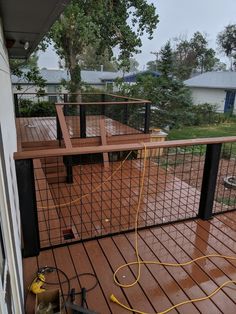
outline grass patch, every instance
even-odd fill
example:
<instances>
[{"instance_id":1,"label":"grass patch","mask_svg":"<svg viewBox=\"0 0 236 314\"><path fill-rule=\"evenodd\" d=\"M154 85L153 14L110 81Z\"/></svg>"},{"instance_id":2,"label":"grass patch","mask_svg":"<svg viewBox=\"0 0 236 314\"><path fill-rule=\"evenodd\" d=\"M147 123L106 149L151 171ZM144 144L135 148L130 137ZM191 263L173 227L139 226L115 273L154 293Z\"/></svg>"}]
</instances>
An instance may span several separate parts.
<instances>
[{"instance_id":1,"label":"grass patch","mask_svg":"<svg viewBox=\"0 0 236 314\"><path fill-rule=\"evenodd\" d=\"M231 198L227 197L229 198L223 197L217 197L216 200L218 203L223 203L225 205L232 206L236 205L236 201L235 198Z\"/></svg>"},{"instance_id":2,"label":"grass patch","mask_svg":"<svg viewBox=\"0 0 236 314\"><path fill-rule=\"evenodd\" d=\"M190 139L197 138L217 137L232 136L236 136L236 124L235 122L233 123L224 123L215 125L199 126L188 126L177 129L172 129L169 133L167 139L170 140Z\"/></svg>"},{"instance_id":3,"label":"grass patch","mask_svg":"<svg viewBox=\"0 0 236 314\"><path fill-rule=\"evenodd\" d=\"M187 126L182 128L176 129L172 129L169 133L167 139L168 140L180 140L185 139L204 138L219 137L236 136L236 123L230 122L232 123L224 123L215 125L199 126L190 126L192 127ZM221 156L225 158L224 154L225 155L229 155L229 158L235 156L236 156L236 143L227 143L229 144L224 144L222 151L223 155Z\"/></svg>"}]
</instances>

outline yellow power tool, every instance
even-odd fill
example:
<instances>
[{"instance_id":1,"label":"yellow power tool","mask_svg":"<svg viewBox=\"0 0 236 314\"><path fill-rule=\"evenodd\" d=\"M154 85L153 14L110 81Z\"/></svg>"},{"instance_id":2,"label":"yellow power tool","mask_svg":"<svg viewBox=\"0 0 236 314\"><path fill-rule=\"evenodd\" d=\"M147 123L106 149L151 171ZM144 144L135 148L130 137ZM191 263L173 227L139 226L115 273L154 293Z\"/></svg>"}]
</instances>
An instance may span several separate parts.
<instances>
[{"instance_id":1,"label":"yellow power tool","mask_svg":"<svg viewBox=\"0 0 236 314\"><path fill-rule=\"evenodd\" d=\"M36 275L35 279L34 279L29 287L29 291L30 291L35 294L38 294L44 292L45 290L46 289L42 288L45 283L45 273L50 273L54 271L55 269L54 267L50 267L46 266L41 268L40 268Z\"/></svg>"},{"instance_id":2,"label":"yellow power tool","mask_svg":"<svg viewBox=\"0 0 236 314\"><path fill-rule=\"evenodd\" d=\"M41 287L44 285L45 281L45 275L42 273L38 273L36 277L33 281L29 288L29 289L32 293L37 294L41 293L45 291L45 289Z\"/></svg>"}]
</instances>

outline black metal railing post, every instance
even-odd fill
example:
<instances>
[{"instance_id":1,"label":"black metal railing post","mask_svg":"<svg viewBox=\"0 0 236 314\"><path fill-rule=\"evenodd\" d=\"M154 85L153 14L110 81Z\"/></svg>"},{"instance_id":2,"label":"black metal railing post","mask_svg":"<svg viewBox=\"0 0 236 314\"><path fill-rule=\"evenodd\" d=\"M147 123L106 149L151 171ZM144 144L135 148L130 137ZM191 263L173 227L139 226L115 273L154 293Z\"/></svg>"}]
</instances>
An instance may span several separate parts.
<instances>
[{"instance_id":1,"label":"black metal railing post","mask_svg":"<svg viewBox=\"0 0 236 314\"><path fill-rule=\"evenodd\" d=\"M205 161L203 175L200 201L199 208L198 217L204 220L212 219L212 212L213 206L216 187L217 181L218 170L219 166L221 151L222 144L208 144L205 157Z\"/></svg>"},{"instance_id":2,"label":"black metal railing post","mask_svg":"<svg viewBox=\"0 0 236 314\"><path fill-rule=\"evenodd\" d=\"M82 138L86 138L86 109L85 105L80 105L80 137Z\"/></svg>"},{"instance_id":3,"label":"black metal railing post","mask_svg":"<svg viewBox=\"0 0 236 314\"><path fill-rule=\"evenodd\" d=\"M33 163L32 159L27 159L23 160L15 160L18 189L20 209L21 221L22 230L23 238L23 257L28 257L35 256L39 255L40 251L40 244L39 233L38 220L36 200L35 183Z\"/></svg>"},{"instance_id":4,"label":"black metal railing post","mask_svg":"<svg viewBox=\"0 0 236 314\"><path fill-rule=\"evenodd\" d=\"M20 117L19 103L18 98L18 94L16 93L14 93L14 103L15 113L15 117Z\"/></svg>"},{"instance_id":5,"label":"black metal railing post","mask_svg":"<svg viewBox=\"0 0 236 314\"><path fill-rule=\"evenodd\" d=\"M66 182L69 183L73 183L73 165L72 156L64 156L63 158L64 164L66 168Z\"/></svg>"},{"instance_id":6,"label":"black metal railing post","mask_svg":"<svg viewBox=\"0 0 236 314\"><path fill-rule=\"evenodd\" d=\"M150 119L151 109L151 105L150 103L146 103L145 106L145 114L144 129L144 133L148 134L149 133L150 125Z\"/></svg>"},{"instance_id":7,"label":"black metal railing post","mask_svg":"<svg viewBox=\"0 0 236 314\"><path fill-rule=\"evenodd\" d=\"M128 123L128 104L126 104L124 105L123 118L123 122L126 126Z\"/></svg>"},{"instance_id":8,"label":"black metal railing post","mask_svg":"<svg viewBox=\"0 0 236 314\"><path fill-rule=\"evenodd\" d=\"M63 110L65 116L67 116L68 110L68 109L67 105L64 105ZM68 94L64 94L63 97L64 104L65 103L69 102L68 101Z\"/></svg>"},{"instance_id":9,"label":"black metal railing post","mask_svg":"<svg viewBox=\"0 0 236 314\"><path fill-rule=\"evenodd\" d=\"M101 96L101 102L103 103L101 107L101 115L105 116L105 107L106 95L103 93Z\"/></svg>"},{"instance_id":10,"label":"black metal railing post","mask_svg":"<svg viewBox=\"0 0 236 314\"><path fill-rule=\"evenodd\" d=\"M59 142L59 147L61 147L62 136L62 132L59 120L57 114L56 116L56 125L57 139Z\"/></svg>"}]
</instances>

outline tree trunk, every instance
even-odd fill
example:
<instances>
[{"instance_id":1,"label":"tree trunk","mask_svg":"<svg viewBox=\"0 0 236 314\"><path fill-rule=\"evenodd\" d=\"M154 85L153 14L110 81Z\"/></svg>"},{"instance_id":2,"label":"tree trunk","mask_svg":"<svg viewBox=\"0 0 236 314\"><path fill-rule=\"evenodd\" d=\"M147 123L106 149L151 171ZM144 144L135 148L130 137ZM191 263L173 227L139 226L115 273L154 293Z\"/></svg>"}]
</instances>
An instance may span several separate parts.
<instances>
[{"instance_id":1,"label":"tree trunk","mask_svg":"<svg viewBox=\"0 0 236 314\"><path fill-rule=\"evenodd\" d=\"M77 59L75 55L74 55L72 51L70 55L69 69L71 81L70 82L70 94L71 92L70 101L73 102L82 102L81 87L81 69L77 61Z\"/></svg>"}]
</instances>

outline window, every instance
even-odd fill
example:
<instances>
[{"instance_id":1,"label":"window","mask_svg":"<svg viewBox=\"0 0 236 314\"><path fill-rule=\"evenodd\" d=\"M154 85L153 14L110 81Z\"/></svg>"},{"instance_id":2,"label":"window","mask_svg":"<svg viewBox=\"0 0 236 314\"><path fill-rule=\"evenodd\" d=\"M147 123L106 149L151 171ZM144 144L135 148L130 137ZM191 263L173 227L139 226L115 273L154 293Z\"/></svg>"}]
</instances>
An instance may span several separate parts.
<instances>
[{"instance_id":1,"label":"window","mask_svg":"<svg viewBox=\"0 0 236 314\"><path fill-rule=\"evenodd\" d=\"M58 99L57 95L53 95L54 94L57 94L58 92L58 86L56 85L49 85L48 88L48 93L49 93L53 94L51 95L48 96L48 101L51 103L55 103L58 101L57 97Z\"/></svg>"}]
</instances>

